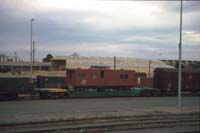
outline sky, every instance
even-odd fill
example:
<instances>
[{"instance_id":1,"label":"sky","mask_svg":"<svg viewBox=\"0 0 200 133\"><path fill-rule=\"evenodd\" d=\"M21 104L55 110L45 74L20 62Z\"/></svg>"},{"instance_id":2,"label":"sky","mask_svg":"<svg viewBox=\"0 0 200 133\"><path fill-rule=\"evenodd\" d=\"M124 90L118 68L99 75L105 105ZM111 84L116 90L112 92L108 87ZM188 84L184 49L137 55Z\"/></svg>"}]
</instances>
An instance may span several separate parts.
<instances>
[{"instance_id":1,"label":"sky","mask_svg":"<svg viewBox=\"0 0 200 133\"><path fill-rule=\"evenodd\" d=\"M36 45L36 60L42 60L49 52L54 56L63 56L70 55L75 52L82 56L90 56L111 57L115 56L120 57L141 58L148 59L178 59L179 28L180 22L180 1L113 1L91 0L36 0L7 0L0 0L0 54L13 55L15 51L20 58L20 59L29 61L30 57L31 19L34 19L33 24L33 39ZM181 57L185 60L200 60L200 1L183 1L183 35L182 46L183 52Z\"/></svg>"}]
</instances>

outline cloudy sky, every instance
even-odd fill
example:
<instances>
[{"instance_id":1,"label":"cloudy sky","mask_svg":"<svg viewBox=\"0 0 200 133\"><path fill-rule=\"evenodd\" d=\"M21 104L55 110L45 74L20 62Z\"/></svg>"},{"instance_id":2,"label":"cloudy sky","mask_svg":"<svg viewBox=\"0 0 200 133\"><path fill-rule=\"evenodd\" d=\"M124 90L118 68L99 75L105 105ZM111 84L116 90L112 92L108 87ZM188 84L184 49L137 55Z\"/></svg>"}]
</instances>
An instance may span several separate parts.
<instances>
[{"instance_id":1,"label":"cloudy sky","mask_svg":"<svg viewBox=\"0 0 200 133\"><path fill-rule=\"evenodd\" d=\"M70 55L74 52L76 52L83 56L114 56L138 58L153 59L178 59L179 28L180 6L180 1L113 1L75 0L71 1L63 0L11 0L0 0L0 54L12 55L15 51L23 60L29 60L30 44L30 22L32 17L36 20L33 23L33 38L36 42L36 58L40 61L47 53L51 53L55 56L62 55ZM184 1L183 14L183 59L190 60L200 60L200 1Z\"/></svg>"}]
</instances>

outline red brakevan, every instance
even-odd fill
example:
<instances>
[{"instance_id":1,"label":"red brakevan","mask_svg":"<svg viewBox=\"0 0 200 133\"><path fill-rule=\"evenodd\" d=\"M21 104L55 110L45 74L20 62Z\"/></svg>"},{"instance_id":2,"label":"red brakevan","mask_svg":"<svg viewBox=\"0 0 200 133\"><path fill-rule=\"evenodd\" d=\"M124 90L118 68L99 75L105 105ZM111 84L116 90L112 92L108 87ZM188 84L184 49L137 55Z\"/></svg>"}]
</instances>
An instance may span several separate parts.
<instances>
[{"instance_id":1,"label":"red brakevan","mask_svg":"<svg viewBox=\"0 0 200 133\"><path fill-rule=\"evenodd\" d=\"M133 70L126 70L120 69L122 70L117 70L109 69L108 67L104 67L94 66L89 69L79 69L81 68L73 69L68 69L66 70L67 80L67 84L74 87L115 87L132 87L136 86L137 80L136 76L135 75L135 71Z\"/></svg>"}]
</instances>

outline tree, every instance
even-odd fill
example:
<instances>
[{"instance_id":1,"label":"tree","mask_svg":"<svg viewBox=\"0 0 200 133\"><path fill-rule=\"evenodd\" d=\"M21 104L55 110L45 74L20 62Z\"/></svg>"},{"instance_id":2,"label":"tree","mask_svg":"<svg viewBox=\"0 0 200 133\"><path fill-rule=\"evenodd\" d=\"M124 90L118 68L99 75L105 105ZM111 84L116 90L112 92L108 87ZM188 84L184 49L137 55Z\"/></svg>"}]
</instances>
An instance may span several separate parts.
<instances>
[{"instance_id":1,"label":"tree","mask_svg":"<svg viewBox=\"0 0 200 133\"><path fill-rule=\"evenodd\" d=\"M52 58L54 57L50 54L46 54L48 55L44 58L43 57L43 62L50 62L51 58Z\"/></svg>"},{"instance_id":2,"label":"tree","mask_svg":"<svg viewBox=\"0 0 200 133\"><path fill-rule=\"evenodd\" d=\"M79 54L75 52L70 56L75 57L79 57Z\"/></svg>"}]
</instances>

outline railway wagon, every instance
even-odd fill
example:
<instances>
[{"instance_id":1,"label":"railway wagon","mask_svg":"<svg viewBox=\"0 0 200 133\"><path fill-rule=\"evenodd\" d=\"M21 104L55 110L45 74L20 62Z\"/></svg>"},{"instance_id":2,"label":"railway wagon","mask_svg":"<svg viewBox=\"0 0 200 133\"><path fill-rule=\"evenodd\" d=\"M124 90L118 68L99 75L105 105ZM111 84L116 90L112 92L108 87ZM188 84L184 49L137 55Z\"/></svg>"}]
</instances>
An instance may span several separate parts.
<instances>
[{"instance_id":1,"label":"railway wagon","mask_svg":"<svg viewBox=\"0 0 200 133\"><path fill-rule=\"evenodd\" d=\"M164 94L177 95L178 85L178 69L166 68L156 68L154 71L154 77L153 84L155 88L159 88L161 90L162 94ZM182 72L182 91L192 92L195 93L199 91L200 91L200 69L183 69Z\"/></svg>"},{"instance_id":2,"label":"railway wagon","mask_svg":"<svg viewBox=\"0 0 200 133\"><path fill-rule=\"evenodd\" d=\"M12 100L17 99L18 95L19 94L23 94L34 93L35 83L35 79L34 79L31 77L23 77L8 76L4 77L0 77L0 100Z\"/></svg>"},{"instance_id":3,"label":"railway wagon","mask_svg":"<svg viewBox=\"0 0 200 133\"><path fill-rule=\"evenodd\" d=\"M41 99L52 98L62 98L66 96L66 94L67 90L63 88L67 87L66 86L66 77L53 75L39 75L41 76L37 76L37 88L35 89L36 93L38 93Z\"/></svg>"},{"instance_id":4,"label":"railway wagon","mask_svg":"<svg viewBox=\"0 0 200 133\"><path fill-rule=\"evenodd\" d=\"M118 70L113 70L103 67L92 67L89 69L67 69L67 83L76 88L79 87L92 87L103 88L107 87L115 89L119 88L128 87L133 87L137 84L136 83L135 71L131 70L122 70L124 69Z\"/></svg>"},{"instance_id":5,"label":"railway wagon","mask_svg":"<svg viewBox=\"0 0 200 133\"><path fill-rule=\"evenodd\" d=\"M133 93L131 93L131 87L132 87L136 86L136 82L135 71L131 70L112 70L107 67L98 67L94 66L96 67L92 67L89 69L67 69L67 83L71 89L72 90L67 92L70 97L101 97L126 96L133 96Z\"/></svg>"}]
</instances>

